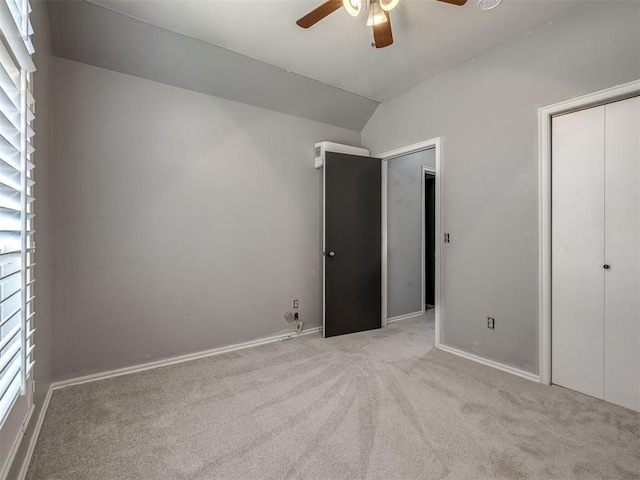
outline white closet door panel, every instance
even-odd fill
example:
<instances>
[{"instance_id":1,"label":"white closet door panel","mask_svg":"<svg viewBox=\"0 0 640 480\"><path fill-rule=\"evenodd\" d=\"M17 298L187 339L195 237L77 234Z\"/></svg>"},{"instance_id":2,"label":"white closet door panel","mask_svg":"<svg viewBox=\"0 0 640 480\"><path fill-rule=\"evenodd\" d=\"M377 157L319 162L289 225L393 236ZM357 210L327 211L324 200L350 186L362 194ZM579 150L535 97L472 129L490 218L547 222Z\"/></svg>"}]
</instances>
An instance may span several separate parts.
<instances>
[{"instance_id":1,"label":"white closet door panel","mask_svg":"<svg viewBox=\"0 0 640 480\"><path fill-rule=\"evenodd\" d=\"M553 118L552 126L552 300L552 382L599 398L604 397L604 346L603 337L604 315L604 272L603 268L604 244L604 106Z\"/></svg>"},{"instance_id":2,"label":"white closet door panel","mask_svg":"<svg viewBox=\"0 0 640 480\"><path fill-rule=\"evenodd\" d=\"M640 234L640 97L607 105L605 111L605 261L610 267L605 273L605 400L636 410L640 410Z\"/></svg>"}]
</instances>

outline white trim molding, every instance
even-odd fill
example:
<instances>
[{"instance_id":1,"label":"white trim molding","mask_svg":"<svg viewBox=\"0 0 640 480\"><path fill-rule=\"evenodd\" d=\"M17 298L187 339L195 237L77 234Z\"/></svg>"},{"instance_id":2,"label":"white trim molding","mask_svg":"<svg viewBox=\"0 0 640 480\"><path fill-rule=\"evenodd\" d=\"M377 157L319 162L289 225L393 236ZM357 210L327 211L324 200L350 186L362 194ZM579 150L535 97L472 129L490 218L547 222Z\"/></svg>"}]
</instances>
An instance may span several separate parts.
<instances>
[{"instance_id":1,"label":"white trim molding","mask_svg":"<svg viewBox=\"0 0 640 480\"><path fill-rule=\"evenodd\" d=\"M381 318L381 328L387 327L389 321L387 317L388 311L388 303L387 294L388 290L387 273L387 257L388 259L387 240L388 210L387 211L388 195L388 163L383 159L382 163L381 178L381 231Z\"/></svg>"},{"instance_id":2,"label":"white trim molding","mask_svg":"<svg viewBox=\"0 0 640 480\"><path fill-rule=\"evenodd\" d=\"M435 170L431 170L435 175L436 188L435 241L436 256L435 275L435 347L440 346L440 330L442 315L441 286L441 239L442 181L443 171L441 159L441 137L431 139L375 155L383 160L382 209L382 303L383 307L382 318L382 327L386 327L389 322L410 317L404 315L393 319L387 319L388 271L387 267L388 255L388 234L387 229L388 225L387 210L387 162L400 156L431 148L435 148ZM424 267L423 269L423 288L424 286ZM424 300L423 303L423 311L419 313L424 314ZM407 314L413 317L414 314Z\"/></svg>"},{"instance_id":3,"label":"white trim molding","mask_svg":"<svg viewBox=\"0 0 640 480\"><path fill-rule=\"evenodd\" d=\"M424 315L425 311L423 310L424 311L420 311L402 315L391 318L387 320L387 323L392 323L417 317Z\"/></svg>"},{"instance_id":4,"label":"white trim molding","mask_svg":"<svg viewBox=\"0 0 640 480\"><path fill-rule=\"evenodd\" d=\"M76 378L55 382L49 388L40 413L17 479L21 480L25 479L50 402L54 391L70 386L84 384L109 378L136 373L161 367L185 362L262 345L291 339L310 334L319 333L320 327L305 329L299 333L289 333L242 343L184 355L172 357L161 360L94 374Z\"/></svg>"},{"instance_id":5,"label":"white trim molding","mask_svg":"<svg viewBox=\"0 0 640 480\"><path fill-rule=\"evenodd\" d=\"M204 351L183 355L171 357L160 360L109 371L102 372L85 376L60 381L52 383L52 389L55 390L70 386L83 384L96 381L140 372L161 367L217 355L225 353L291 339L310 334L319 333L320 327L305 329L299 333L289 333L255 340L238 344L216 348Z\"/></svg>"},{"instance_id":6,"label":"white trim molding","mask_svg":"<svg viewBox=\"0 0 640 480\"><path fill-rule=\"evenodd\" d=\"M50 386L39 413L35 427L32 435L20 470L18 474L17 480L25 480L31 460L39 437L40 433L52 396L53 388Z\"/></svg>"},{"instance_id":7,"label":"white trim molding","mask_svg":"<svg viewBox=\"0 0 640 480\"><path fill-rule=\"evenodd\" d=\"M18 452L22 443L23 438L25 433L27 429L35 407L32 403L25 419L21 426L18 435L14 441L10 452L8 458L0 475L0 479L7 480L9 473L12 469Z\"/></svg>"},{"instance_id":8,"label":"white trim molding","mask_svg":"<svg viewBox=\"0 0 640 480\"><path fill-rule=\"evenodd\" d=\"M487 366L512 374L531 381L537 382L541 381L538 375L507 365L472 354L456 348L441 344L437 348L445 352L450 353L475 362Z\"/></svg>"},{"instance_id":9,"label":"white trim molding","mask_svg":"<svg viewBox=\"0 0 640 480\"><path fill-rule=\"evenodd\" d=\"M551 151L551 128L552 118L559 115L631 97L640 95L640 80L631 82L540 108L538 112L538 153L539 187L539 331L539 358L540 382L547 385L551 384L551 286Z\"/></svg>"},{"instance_id":10,"label":"white trim molding","mask_svg":"<svg viewBox=\"0 0 640 480\"><path fill-rule=\"evenodd\" d=\"M375 155L378 158L380 158L386 161L397 157L402 156L419 151L435 147L439 147L440 141L440 136L435 138L431 139L406 146Z\"/></svg>"}]
</instances>

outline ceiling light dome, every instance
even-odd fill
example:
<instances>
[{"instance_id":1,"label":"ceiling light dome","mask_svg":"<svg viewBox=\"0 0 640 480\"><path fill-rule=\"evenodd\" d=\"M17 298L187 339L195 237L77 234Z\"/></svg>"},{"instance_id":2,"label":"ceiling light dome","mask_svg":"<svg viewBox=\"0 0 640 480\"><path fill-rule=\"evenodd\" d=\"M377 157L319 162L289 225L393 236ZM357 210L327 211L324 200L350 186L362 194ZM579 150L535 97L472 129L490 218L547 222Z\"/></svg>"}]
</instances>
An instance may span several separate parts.
<instances>
[{"instance_id":1,"label":"ceiling light dome","mask_svg":"<svg viewBox=\"0 0 640 480\"><path fill-rule=\"evenodd\" d=\"M351 16L357 17L361 10L362 6L362 1L360 0L343 0L343 5L344 7Z\"/></svg>"},{"instance_id":2,"label":"ceiling light dome","mask_svg":"<svg viewBox=\"0 0 640 480\"><path fill-rule=\"evenodd\" d=\"M396 7L399 2L399 0L379 0L380 5L384 11L389 11Z\"/></svg>"},{"instance_id":3,"label":"ceiling light dome","mask_svg":"<svg viewBox=\"0 0 640 480\"><path fill-rule=\"evenodd\" d=\"M367 21L366 26L372 26L379 25L388 21L385 13L382 9L380 3L376 1L371 3L369 7L369 12Z\"/></svg>"}]
</instances>

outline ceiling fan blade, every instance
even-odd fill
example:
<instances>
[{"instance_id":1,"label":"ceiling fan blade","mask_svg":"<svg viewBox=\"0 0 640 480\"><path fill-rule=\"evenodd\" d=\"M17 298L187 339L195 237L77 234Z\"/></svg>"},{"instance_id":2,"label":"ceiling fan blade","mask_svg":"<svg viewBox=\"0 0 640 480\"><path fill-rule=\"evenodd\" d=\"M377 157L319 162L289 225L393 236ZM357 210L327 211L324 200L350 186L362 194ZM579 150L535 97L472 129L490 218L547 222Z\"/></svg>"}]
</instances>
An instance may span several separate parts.
<instances>
[{"instance_id":1,"label":"ceiling fan blade","mask_svg":"<svg viewBox=\"0 0 640 480\"><path fill-rule=\"evenodd\" d=\"M437 0L445 3L454 4L452 5L462 6L466 4L467 0Z\"/></svg>"},{"instance_id":2,"label":"ceiling fan blade","mask_svg":"<svg viewBox=\"0 0 640 480\"><path fill-rule=\"evenodd\" d=\"M343 0L329 0L321 5L317 8L298 20L296 23L299 26L303 28L308 28L324 18L338 9L343 5Z\"/></svg>"},{"instance_id":3,"label":"ceiling fan blade","mask_svg":"<svg viewBox=\"0 0 640 480\"><path fill-rule=\"evenodd\" d=\"M376 48L383 48L388 46L393 43L393 39L390 18L388 11L383 11L388 21L383 23L373 26L374 42Z\"/></svg>"}]
</instances>

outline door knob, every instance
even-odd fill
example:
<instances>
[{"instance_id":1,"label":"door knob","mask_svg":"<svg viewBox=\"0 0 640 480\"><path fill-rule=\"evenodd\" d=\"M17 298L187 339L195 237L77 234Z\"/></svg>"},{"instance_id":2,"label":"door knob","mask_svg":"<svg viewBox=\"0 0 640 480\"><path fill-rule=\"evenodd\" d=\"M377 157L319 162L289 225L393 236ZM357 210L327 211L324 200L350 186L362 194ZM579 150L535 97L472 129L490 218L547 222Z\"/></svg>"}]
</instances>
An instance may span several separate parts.
<instances>
[{"instance_id":1,"label":"door knob","mask_svg":"<svg viewBox=\"0 0 640 480\"><path fill-rule=\"evenodd\" d=\"M328 254L329 257L335 257L335 255L336 255L334 251L329 251Z\"/></svg>"},{"instance_id":2,"label":"door knob","mask_svg":"<svg viewBox=\"0 0 640 480\"><path fill-rule=\"evenodd\" d=\"M610 265L606 264L602 266L604 267L602 268L606 269L610 269Z\"/></svg>"}]
</instances>

